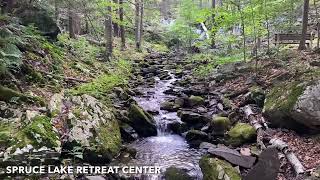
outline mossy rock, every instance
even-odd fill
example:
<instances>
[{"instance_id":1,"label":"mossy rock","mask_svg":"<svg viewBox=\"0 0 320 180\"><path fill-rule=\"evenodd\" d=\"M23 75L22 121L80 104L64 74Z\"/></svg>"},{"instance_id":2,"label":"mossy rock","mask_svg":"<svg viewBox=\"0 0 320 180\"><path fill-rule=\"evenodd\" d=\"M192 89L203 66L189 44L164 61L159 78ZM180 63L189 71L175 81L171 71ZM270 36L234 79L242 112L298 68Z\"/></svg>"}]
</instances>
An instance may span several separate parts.
<instances>
[{"instance_id":1,"label":"mossy rock","mask_svg":"<svg viewBox=\"0 0 320 180\"><path fill-rule=\"evenodd\" d=\"M237 123L228 133L229 139L228 137L227 143L233 146L238 146L251 141L255 139L256 135L256 131L253 126L250 125L246 123Z\"/></svg>"},{"instance_id":2,"label":"mossy rock","mask_svg":"<svg viewBox=\"0 0 320 180\"><path fill-rule=\"evenodd\" d=\"M121 138L120 129L118 124L116 120L106 123L99 128L98 133L98 138L101 143L100 151L107 152L111 154L113 158L120 150L121 144Z\"/></svg>"},{"instance_id":3,"label":"mossy rock","mask_svg":"<svg viewBox=\"0 0 320 180\"><path fill-rule=\"evenodd\" d=\"M189 102L189 106L193 107L194 106L198 106L203 105L205 101L203 100L205 99L199 96L196 96L192 95L191 97L190 95L188 102Z\"/></svg>"},{"instance_id":4,"label":"mossy rock","mask_svg":"<svg viewBox=\"0 0 320 180\"><path fill-rule=\"evenodd\" d=\"M297 131L306 132L307 128L314 129L320 129L320 119L318 107L320 104L318 100L315 100L319 97L320 93L319 86L320 88L320 82L314 81L303 81L297 80L297 81L286 83L281 84L271 89L271 91L267 94L264 106L263 113L271 123L271 126L276 127L282 127L292 129Z\"/></svg>"},{"instance_id":5,"label":"mossy rock","mask_svg":"<svg viewBox=\"0 0 320 180\"><path fill-rule=\"evenodd\" d=\"M60 147L61 143L60 142L58 133L53 129L53 125L51 124L51 120L49 117L45 116L38 116L33 119L31 123L23 128L16 134L17 144L18 147L23 147L29 144L30 144L37 148L40 148L44 146L50 148L55 148Z\"/></svg>"},{"instance_id":6,"label":"mossy rock","mask_svg":"<svg viewBox=\"0 0 320 180\"><path fill-rule=\"evenodd\" d=\"M225 161L217 159L218 158L211 158L207 156L205 156L201 158L199 163L201 170L203 174L203 180L241 180L241 177L238 171L229 163Z\"/></svg>"},{"instance_id":7,"label":"mossy rock","mask_svg":"<svg viewBox=\"0 0 320 180\"><path fill-rule=\"evenodd\" d=\"M132 126L140 136L146 137L149 136L153 136L157 134L157 131L155 122L152 116L148 113L142 109L142 108L135 104L131 104L128 117L129 117L130 123Z\"/></svg>"},{"instance_id":8,"label":"mossy rock","mask_svg":"<svg viewBox=\"0 0 320 180\"><path fill-rule=\"evenodd\" d=\"M171 111L176 111L178 108L174 102L166 101L164 103L163 101L160 105L160 109L162 110Z\"/></svg>"},{"instance_id":9,"label":"mossy rock","mask_svg":"<svg viewBox=\"0 0 320 180\"><path fill-rule=\"evenodd\" d=\"M181 169L174 167L168 167L170 168L166 169L165 174L165 176L164 174L166 180L192 180L192 177L186 173L183 169Z\"/></svg>"},{"instance_id":10,"label":"mossy rock","mask_svg":"<svg viewBox=\"0 0 320 180\"><path fill-rule=\"evenodd\" d=\"M217 117L213 117L213 118L210 125L211 125L212 128L214 132L212 132L216 135L222 135L227 131L228 131L231 125L231 121L227 117L215 116Z\"/></svg>"},{"instance_id":11,"label":"mossy rock","mask_svg":"<svg viewBox=\"0 0 320 180\"><path fill-rule=\"evenodd\" d=\"M15 130L15 129L11 123L0 123L0 148L6 148L11 144L12 140L12 136Z\"/></svg>"}]
</instances>

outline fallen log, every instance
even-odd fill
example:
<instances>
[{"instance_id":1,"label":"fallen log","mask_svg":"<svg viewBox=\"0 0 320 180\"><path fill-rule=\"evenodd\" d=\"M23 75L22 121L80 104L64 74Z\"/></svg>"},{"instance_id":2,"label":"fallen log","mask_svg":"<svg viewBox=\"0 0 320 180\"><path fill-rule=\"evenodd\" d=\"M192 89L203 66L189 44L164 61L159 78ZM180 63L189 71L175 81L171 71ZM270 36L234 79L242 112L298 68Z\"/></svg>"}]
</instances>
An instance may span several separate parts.
<instances>
[{"instance_id":1,"label":"fallen log","mask_svg":"<svg viewBox=\"0 0 320 180\"><path fill-rule=\"evenodd\" d=\"M260 147L262 149L266 149L266 147L263 142L263 139L266 133L265 132L263 128L263 127L253 111L252 110L251 106L248 105L244 107L244 110L246 117L249 121L252 126L256 129L257 135L257 143Z\"/></svg>"},{"instance_id":2,"label":"fallen log","mask_svg":"<svg viewBox=\"0 0 320 180\"><path fill-rule=\"evenodd\" d=\"M266 147L263 141L265 139L270 138L264 136L268 136L267 132L266 134L263 127L265 127L265 129L269 129L262 115L260 117L255 114L252 109L250 105L246 105L243 109L247 119L248 119L251 125L256 129L257 135L257 143L261 148L262 149L266 149ZM270 143L272 147L276 147L278 150L284 154L288 161L294 169L297 177L305 173L305 169L301 162L300 161L296 156L289 148L286 142L276 138L272 138L269 142Z\"/></svg>"},{"instance_id":3,"label":"fallen log","mask_svg":"<svg viewBox=\"0 0 320 180\"><path fill-rule=\"evenodd\" d=\"M275 147L285 155L287 159L294 169L296 173L297 176L301 175L301 174L305 173L305 169L301 162L300 161L296 156L289 148L287 144L283 141L279 139L275 138L270 140L270 144Z\"/></svg>"}]
</instances>

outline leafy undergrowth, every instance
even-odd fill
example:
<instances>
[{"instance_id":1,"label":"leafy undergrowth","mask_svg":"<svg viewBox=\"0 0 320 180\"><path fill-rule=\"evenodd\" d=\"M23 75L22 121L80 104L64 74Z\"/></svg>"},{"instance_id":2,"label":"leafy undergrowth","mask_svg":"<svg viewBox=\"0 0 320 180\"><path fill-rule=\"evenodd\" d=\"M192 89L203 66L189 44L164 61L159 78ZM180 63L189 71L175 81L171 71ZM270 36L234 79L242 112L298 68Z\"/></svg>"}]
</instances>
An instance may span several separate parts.
<instances>
[{"instance_id":1,"label":"leafy undergrowth","mask_svg":"<svg viewBox=\"0 0 320 180\"><path fill-rule=\"evenodd\" d=\"M70 90L69 92L73 95L78 95L87 94L102 100L105 102L108 102L108 98L107 94L113 89L113 87L127 84L129 78L131 73L131 65L129 61L124 60L120 60L113 63L113 68L108 74L104 74L99 77L95 79L91 82L83 84Z\"/></svg>"},{"instance_id":2,"label":"leafy undergrowth","mask_svg":"<svg viewBox=\"0 0 320 180\"><path fill-rule=\"evenodd\" d=\"M156 51L167 52L168 50L165 45L146 42L143 45L143 52L136 51L134 41L128 38L125 51L120 51L120 38L114 38L114 48L113 57L111 62L106 61L103 57L106 47L94 45L88 42L85 37L79 37L76 39L72 39L66 34L59 34L57 41L51 41L40 35L40 33L34 26L22 26L8 20L2 21L5 25L0 28L0 85L7 87L24 94L41 97L46 101L55 93L59 92L63 89L71 89L70 93L77 95L84 94L89 94L98 98L104 97L115 86L126 84L130 74L132 60L143 60L144 56L148 54L148 51Z\"/></svg>"},{"instance_id":3,"label":"leafy undergrowth","mask_svg":"<svg viewBox=\"0 0 320 180\"><path fill-rule=\"evenodd\" d=\"M222 65L228 63L234 62L241 61L243 58L241 54L231 54L227 56L223 55L218 55L220 54L214 55L216 54L210 54L201 53L197 54L193 54L188 57L188 61L194 63L198 63L199 65L197 68L193 70L193 74L196 76L201 77L205 77L212 73L215 68L219 65Z\"/></svg>"}]
</instances>

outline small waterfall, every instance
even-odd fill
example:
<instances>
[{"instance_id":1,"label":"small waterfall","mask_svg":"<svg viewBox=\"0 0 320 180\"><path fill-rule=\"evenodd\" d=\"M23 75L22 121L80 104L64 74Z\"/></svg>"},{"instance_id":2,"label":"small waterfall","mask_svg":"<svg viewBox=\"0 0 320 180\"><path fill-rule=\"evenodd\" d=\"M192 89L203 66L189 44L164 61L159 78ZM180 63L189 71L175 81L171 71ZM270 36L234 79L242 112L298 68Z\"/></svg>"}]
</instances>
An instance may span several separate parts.
<instances>
[{"instance_id":1,"label":"small waterfall","mask_svg":"<svg viewBox=\"0 0 320 180\"><path fill-rule=\"evenodd\" d=\"M147 111L158 112L158 114L154 116L157 126L158 135L157 136L140 139L134 142L130 145L138 151L135 159L128 163L131 165L143 166L154 165L160 166L163 173L168 168L172 166L186 170L194 179L198 180L202 179L202 174L198 162L202 153L195 149L190 148L185 139L178 135L171 134L167 128L167 124L173 121L180 121L180 118L178 117L176 112L168 112L164 110L160 110L160 104L170 99L174 99L175 96L164 94L166 90L170 89L174 82L178 80L170 71L167 71L169 76L172 77L168 80L161 80L159 77L155 77L156 82L154 87L150 88L143 88L145 95L141 97L135 97L136 102ZM143 179L152 180L158 180L163 179L162 175L144 175ZM142 177L137 174L138 179Z\"/></svg>"}]
</instances>

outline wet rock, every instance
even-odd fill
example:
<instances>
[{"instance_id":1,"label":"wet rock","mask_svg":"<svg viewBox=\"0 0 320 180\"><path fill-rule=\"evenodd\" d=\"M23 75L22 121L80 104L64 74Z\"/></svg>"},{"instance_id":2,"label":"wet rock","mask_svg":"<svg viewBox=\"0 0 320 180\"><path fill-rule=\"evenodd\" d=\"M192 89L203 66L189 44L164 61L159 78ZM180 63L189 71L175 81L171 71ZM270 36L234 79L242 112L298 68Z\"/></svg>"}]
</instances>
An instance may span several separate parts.
<instances>
[{"instance_id":1,"label":"wet rock","mask_svg":"<svg viewBox=\"0 0 320 180\"><path fill-rule=\"evenodd\" d=\"M173 121L175 122L172 122L167 125L168 129L172 131L173 133L177 134L181 134L187 131L188 129L187 125L185 123L177 121Z\"/></svg>"},{"instance_id":2,"label":"wet rock","mask_svg":"<svg viewBox=\"0 0 320 180\"><path fill-rule=\"evenodd\" d=\"M253 126L250 125L245 123L237 123L228 133L229 139L228 137L227 143L233 146L238 146L251 141L255 139L256 135L256 132Z\"/></svg>"},{"instance_id":3,"label":"wet rock","mask_svg":"<svg viewBox=\"0 0 320 180\"><path fill-rule=\"evenodd\" d=\"M184 107L185 103L185 99L180 97L178 98L176 98L174 102L177 107Z\"/></svg>"},{"instance_id":4,"label":"wet rock","mask_svg":"<svg viewBox=\"0 0 320 180\"><path fill-rule=\"evenodd\" d=\"M178 113L178 114L181 119L181 121L182 121L188 124L189 125L195 125L199 124L203 125L207 123L208 119L205 117L197 113L195 113L191 111L182 111Z\"/></svg>"},{"instance_id":5,"label":"wet rock","mask_svg":"<svg viewBox=\"0 0 320 180\"><path fill-rule=\"evenodd\" d=\"M193 178L189 175L182 169L181 169L174 167L170 167L166 169L164 176L166 180L192 180Z\"/></svg>"},{"instance_id":6,"label":"wet rock","mask_svg":"<svg viewBox=\"0 0 320 180\"><path fill-rule=\"evenodd\" d=\"M257 179L262 180L266 180L277 179L277 177L279 170L280 166L280 162L278 156L278 152L276 148L267 148L267 149L263 151L259 157L258 163L253 167L243 179L246 180L255 180Z\"/></svg>"},{"instance_id":7,"label":"wet rock","mask_svg":"<svg viewBox=\"0 0 320 180\"><path fill-rule=\"evenodd\" d=\"M299 81L295 81L280 86L274 87L271 91L267 96L264 108L264 113L273 126L290 128L299 131L303 131L307 126L310 130L319 131L320 129L320 103L319 99L320 95L320 81L315 81L300 83Z\"/></svg>"},{"instance_id":8,"label":"wet rock","mask_svg":"<svg viewBox=\"0 0 320 180\"><path fill-rule=\"evenodd\" d=\"M213 118L210 125L210 129L214 130L213 131L213 134L216 135L224 135L226 131L228 131L231 125L231 123L229 119L230 118L217 116L215 117L213 117Z\"/></svg>"},{"instance_id":9,"label":"wet rock","mask_svg":"<svg viewBox=\"0 0 320 180\"><path fill-rule=\"evenodd\" d=\"M217 148L211 148L207 151L211 154L215 156L217 156L226 160L234 165L240 166L246 168L251 168L253 165L256 159L255 157L241 155L238 151L225 147L219 147Z\"/></svg>"},{"instance_id":10,"label":"wet rock","mask_svg":"<svg viewBox=\"0 0 320 180\"><path fill-rule=\"evenodd\" d=\"M191 107L203 105L205 101L203 100L205 99L199 96L193 96L193 95L189 97L188 101L188 105Z\"/></svg>"},{"instance_id":11,"label":"wet rock","mask_svg":"<svg viewBox=\"0 0 320 180\"><path fill-rule=\"evenodd\" d=\"M130 98L130 97L127 92L126 92L120 87L115 87L113 90L116 94L118 98L122 100L126 100Z\"/></svg>"},{"instance_id":12,"label":"wet rock","mask_svg":"<svg viewBox=\"0 0 320 180\"><path fill-rule=\"evenodd\" d=\"M122 140L126 142L131 142L137 139L138 138L138 134L136 132L132 127L127 124L122 124L120 127L120 131Z\"/></svg>"},{"instance_id":13,"label":"wet rock","mask_svg":"<svg viewBox=\"0 0 320 180\"><path fill-rule=\"evenodd\" d=\"M232 165L225 161L217 159L218 158L210 158L206 156L205 156L201 158L199 163L201 170L203 174L203 179L206 180L241 180L240 174Z\"/></svg>"},{"instance_id":14,"label":"wet rock","mask_svg":"<svg viewBox=\"0 0 320 180\"><path fill-rule=\"evenodd\" d=\"M207 133L197 130L190 130L186 133L186 137L185 137L187 141L191 146L192 147L199 147L199 146L202 142L210 140L209 139L209 137Z\"/></svg>"},{"instance_id":15,"label":"wet rock","mask_svg":"<svg viewBox=\"0 0 320 180\"><path fill-rule=\"evenodd\" d=\"M201 149L209 150L210 149L218 147L217 146L213 144L206 142L202 142L199 147Z\"/></svg>"},{"instance_id":16,"label":"wet rock","mask_svg":"<svg viewBox=\"0 0 320 180\"><path fill-rule=\"evenodd\" d=\"M178 108L175 104L174 102L166 101L164 102L163 102L160 104L160 108L161 110L165 110L171 112L173 112L177 110Z\"/></svg>"},{"instance_id":17,"label":"wet rock","mask_svg":"<svg viewBox=\"0 0 320 180\"><path fill-rule=\"evenodd\" d=\"M132 127L134 128L139 135L140 136L144 137L153 136L157 135L157 131L155 122L152 116L137 105L135 104L131 104L129 111L129 118L131 122Z\"/></svg>"}]
</instances>

